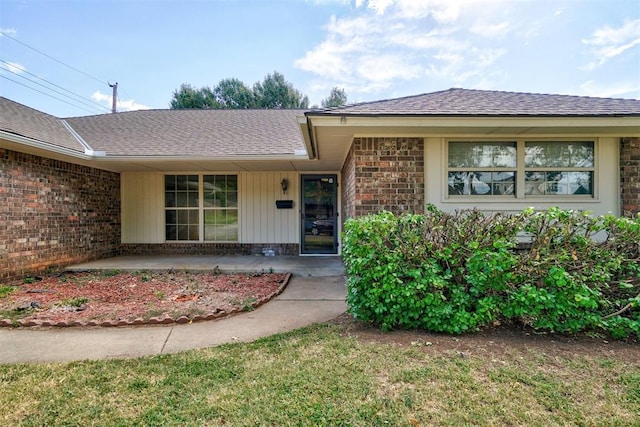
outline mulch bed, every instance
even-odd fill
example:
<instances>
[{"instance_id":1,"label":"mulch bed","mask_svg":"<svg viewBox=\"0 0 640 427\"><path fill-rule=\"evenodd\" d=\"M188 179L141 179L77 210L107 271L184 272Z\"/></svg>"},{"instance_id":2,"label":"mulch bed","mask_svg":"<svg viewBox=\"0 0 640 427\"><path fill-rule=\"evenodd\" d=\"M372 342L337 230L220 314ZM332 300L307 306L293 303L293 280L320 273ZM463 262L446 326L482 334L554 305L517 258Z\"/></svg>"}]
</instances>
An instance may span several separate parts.
<instances>
[{"instance_id":1,"label":"mulch bed","mask_svg":"<svg viewBox=\"0 0 640 427\"><path fill-rule=\"evenodd\" d=\"M119 326L149 324L185 323L213 319L244 311L250 311L281 293L289 282L290 274L268 273L221 274L216 272L193 273L176 271L156 272L143 271L134 273L112 272L97 272L65 273L28 280L0 299L0 326L24 327L39 326Z\"/></svg>"}]
</instances>

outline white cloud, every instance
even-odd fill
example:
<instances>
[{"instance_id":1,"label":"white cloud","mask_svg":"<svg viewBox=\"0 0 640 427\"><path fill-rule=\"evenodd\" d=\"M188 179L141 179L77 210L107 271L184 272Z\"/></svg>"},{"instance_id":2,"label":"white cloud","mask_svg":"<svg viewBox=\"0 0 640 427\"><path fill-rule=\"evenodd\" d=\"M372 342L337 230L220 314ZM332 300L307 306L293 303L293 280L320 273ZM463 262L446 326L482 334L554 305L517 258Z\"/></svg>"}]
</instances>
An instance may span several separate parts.
<instances>
[{"instance_id":1,"label":"white cloud","mask_svg":"<svg viewBox=\"0 0 640 427\"><path fill-rule=\"evenodd\" d=\"M500 41L515 28L507 20L496 17L495 11L501 3L497 0L487 2L451 0L358 0L350 15L340 17L332 16L325 27L325 38L293 63L295 67L315 74L316 80L310 84L314 88L330 88L334 86L344 88L351 97L413 82L424 82L426 77L432 77L459 84L488 71L507 50Z\"/></svg>"},{"instance_id":2,"label":"white cloud","mask_svg":"<svg viewBox=\"0 0 640 427\"><path fill-rule=\"evenodd\" d=\"M126 111L143 110L150 109L151 107L138 103L134 99L124 100L118 98L116 106L118 111ZM102 104L111 109L112 103L112 95L103 93L99 91L97 91L91 95L91 98L97 102Z\"/></svg>"},{"instance_id":3,"label":"white cloud","mask_svg":"<svg viewBox=\"0 0 640 427\"><path fill-rule=\"evenodd\" d=\"M0 37L1 37L5 34L12 37L16 35L17 33L17 31L15 29L11 28L4 28L0 27Z\"/></svg>"},{"instance_id":4,"label":"white cloud","mask_svg":"<svg viewBox=\"0 0 640 427\"><path fill-rule=\"evenodd\" d=\"M25 72L26 71L26 67L20 64L12 62L4 62L0 63L0 69L5 69L10 72L14 74L21 74Z\"/></svg>"},{"instance_id":5,"label":"white cloud","mask_svg":"<svg viewBox=\"0 0 640 427\"><path fill-rule=\"evenodd\" d=\"M611 84L599 84L592 80L589 80L580 85L580 94L587 96L613 98L637 98L640 94L640 83L637 81L633 82L617 81Z\"/></svg>"},{"instance_id":6,"label":"white cloud","mask_svg":"<svg viewBox=\"0 0 640 427\"><path fill-rule=\"evenodd\" d=\"M594 69L604 64L611 59L640 44L640 19L634 20L626 20L622 26L618 28L612 28L608 26L595 30L590 38L582 40L584 44L592 47L592 53L595 59L585 66L589 70Z\"/></svg>"},{"instance_id":7,"label":"white cloud","mask_svg":"<svg viewBox=\"0 0 640 427\"><path fill-rule=\"evenodd\" d=\"M496 38L503 37L510 31L510 26L508 22L504 21L496 24L492 24L485 22L479 22L470 28L471 32L478 35L489 38Z\"/></svg>"},{"instance_id":8,"label":"white cloud","mask_svg":"<svg viewBox=\"0 0 640 427\"><path fill-rule=\"evenodd\" d=\"M376 11L379 14L383 14L386 9L393 4L394 0L369 0L368 3L367 7L371 9Z\"/></svg>"}]
</instances>

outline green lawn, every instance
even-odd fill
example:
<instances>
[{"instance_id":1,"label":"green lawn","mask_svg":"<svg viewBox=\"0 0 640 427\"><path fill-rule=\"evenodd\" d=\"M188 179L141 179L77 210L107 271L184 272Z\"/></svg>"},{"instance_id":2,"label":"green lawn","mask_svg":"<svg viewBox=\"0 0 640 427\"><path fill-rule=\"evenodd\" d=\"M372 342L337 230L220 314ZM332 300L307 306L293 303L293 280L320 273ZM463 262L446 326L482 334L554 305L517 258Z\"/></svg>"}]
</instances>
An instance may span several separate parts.
<instances>
[{"instance_id":1,"label":"green lawn","mask_svg":"<svg viewBox=\"0 0 640 427\"><path fill-rule=\"evenodd\" d=\"M365 343L344 335L336 325L318 325L248 344L236 344L172 355L137 359L38 365L0 365L0 425L47 426L136 426L204 426L317 425L338 426L515 425L640 425L640 365L599 357L576 356L568 359L533 350L506 353L498 360L444 352L435 356L417 346L402 347L393 345Z\"/></svg>"}]
</instances>

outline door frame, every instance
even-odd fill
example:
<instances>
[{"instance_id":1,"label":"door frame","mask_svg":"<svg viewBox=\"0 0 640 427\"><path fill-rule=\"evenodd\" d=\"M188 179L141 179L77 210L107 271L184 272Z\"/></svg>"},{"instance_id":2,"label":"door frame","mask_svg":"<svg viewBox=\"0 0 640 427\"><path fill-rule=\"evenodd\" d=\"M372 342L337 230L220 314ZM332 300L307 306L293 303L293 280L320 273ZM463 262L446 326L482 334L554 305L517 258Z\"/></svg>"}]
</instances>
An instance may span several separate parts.
<instances>
[{"instance_id":1,"label":"door frame","mask_svg":"<svg viewBox=\"0 0 640 427\"><path fill-rule=\"evenodd\" d=\"M341 228L339 218L340 206L339 183L339 174L335 172L327 173L313 173L300 175L300 255L339 255L340 251L339 237ZM304 184L307 179L323 179L321 178L333 179L333 212L333 247L329 250L310 250L305 247L305 234L306 230L305 221L306 217L305 206L305 188Z\"/></svg>"}]
</instances>

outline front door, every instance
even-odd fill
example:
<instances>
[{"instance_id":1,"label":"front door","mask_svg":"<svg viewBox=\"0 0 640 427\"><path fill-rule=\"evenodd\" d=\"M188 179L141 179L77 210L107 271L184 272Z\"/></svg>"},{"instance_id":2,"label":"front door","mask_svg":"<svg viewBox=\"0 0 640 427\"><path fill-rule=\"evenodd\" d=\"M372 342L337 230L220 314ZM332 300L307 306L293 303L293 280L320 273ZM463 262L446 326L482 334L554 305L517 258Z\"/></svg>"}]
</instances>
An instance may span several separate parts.
<instances>
[{"instance_id":1,"label":"front door","mask_svg":"<svg viewBox=\"0 0 640 427\"><path fill-rule=\"evenodd\" d=\"M301 252L305 254L337 254L338 248L337 221L338 217L337 208L337 175L302 175L301 180L302 199Z\"/></svg>"}]
</instances>

